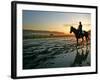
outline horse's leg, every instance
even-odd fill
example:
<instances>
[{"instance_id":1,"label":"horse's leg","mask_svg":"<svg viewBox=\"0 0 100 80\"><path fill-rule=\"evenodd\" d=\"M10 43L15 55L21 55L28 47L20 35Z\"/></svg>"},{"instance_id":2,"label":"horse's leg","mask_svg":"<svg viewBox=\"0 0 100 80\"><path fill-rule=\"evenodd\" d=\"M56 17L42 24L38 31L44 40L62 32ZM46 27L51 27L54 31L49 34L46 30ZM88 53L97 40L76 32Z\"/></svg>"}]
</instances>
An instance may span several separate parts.
<instances>
[{"instance_id":1,"label":"horse's leg","mask_svg":"<svg viewBox=\"0 0 100 80\"><path fill-rule=\"evenodd\" d=\"M88 36L86 39L87 45L88 43Z\"/></svg>"},{"instance_id":2,"label":"horse's leg","mask_svg":"<svg viewBox=\"0 0 100 80\"><path fill-rule=\"evenodd\" d=\"M78 45L78 37L77 39L77 47Z\"/></svg>"},{"instance_id":3,"label":"horse's leg","mask_svg":"<svg viewBox=\"0 0 100 80\"><path fill-rule=\"evenodd\" d=\"M84 40L82 36L82 45L84 45Z\"/></svg>"},{"instance_id":4,"label":"horse's leg","mask_svg":"<svg viewBox=\"0 0 100 80\"><path fill-rule=\"evenodd\" d=\"M89 37L85 36L86 40L86 46L88 43L88 38Z\"/></svg>"}]
</instances>

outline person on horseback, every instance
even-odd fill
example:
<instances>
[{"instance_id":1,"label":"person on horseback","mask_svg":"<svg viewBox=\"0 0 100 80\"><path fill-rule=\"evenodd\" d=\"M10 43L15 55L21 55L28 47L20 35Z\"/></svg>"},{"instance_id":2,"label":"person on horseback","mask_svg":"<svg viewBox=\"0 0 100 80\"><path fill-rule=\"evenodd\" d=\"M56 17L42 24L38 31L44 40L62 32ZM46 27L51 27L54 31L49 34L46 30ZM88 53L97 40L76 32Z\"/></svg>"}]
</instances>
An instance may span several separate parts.
<instances>
[{"instance_id":1,"label":"person on horseback","mask_svg":"<svg viewBox=\"0 0 100 80\"><path fill-rule=\"evenodd\" d=\"M78 34L78 35L82 35L83 34L82 31L82 24L80 20L78 28L79 33Z\"/></svg>"}]
</instances>

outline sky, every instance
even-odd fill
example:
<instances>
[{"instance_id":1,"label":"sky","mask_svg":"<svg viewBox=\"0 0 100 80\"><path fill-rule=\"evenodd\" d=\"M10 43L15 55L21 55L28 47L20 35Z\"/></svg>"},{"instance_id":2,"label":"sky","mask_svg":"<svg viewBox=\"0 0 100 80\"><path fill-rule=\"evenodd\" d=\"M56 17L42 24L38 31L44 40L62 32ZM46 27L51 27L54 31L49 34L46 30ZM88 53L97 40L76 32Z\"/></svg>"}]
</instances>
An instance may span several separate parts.
<instances>
[{"instance_id":1,"label":"sky","mask_svg":"<svg viewBox=\"0 0 100 80\"><path fill-rule=\"evenodd\" d=\"M86 30L87 31L91 29L91 14L87 13L77 13L67 12L63 12L47 11L41 11L27 10L23 10L23 29L30 30L41 30L52 31L65 32L63 33L69 34L70 28L70 26L72 26L76 28L78 28L79 21L81 21L83 25L83 30Z\"/></svg>"}]
</instances>

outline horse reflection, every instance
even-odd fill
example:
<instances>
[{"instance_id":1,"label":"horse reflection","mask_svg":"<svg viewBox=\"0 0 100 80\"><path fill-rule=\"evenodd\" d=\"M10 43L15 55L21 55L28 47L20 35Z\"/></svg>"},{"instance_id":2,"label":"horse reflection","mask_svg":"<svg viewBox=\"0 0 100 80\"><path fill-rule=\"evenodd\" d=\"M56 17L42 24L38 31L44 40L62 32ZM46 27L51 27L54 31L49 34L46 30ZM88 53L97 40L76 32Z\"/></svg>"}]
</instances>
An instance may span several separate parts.
<instances>
[{"instance_id":1,"label":"horse reflection","mask_svg":"<svg viewBox=\"0 0 100 80\"><path fill-rule=\"evenodd\" d=\"M80 49L76 48L76 52L77 52L75 59L72 65L71 64L72 67L77 66L82 66L82 63L85 62L89 53L89 50L87 46L86 45L86 49L81 49L83 48ZM80 51L79 52L79 50L80 50Z\"/></svg>"}]
</instances>

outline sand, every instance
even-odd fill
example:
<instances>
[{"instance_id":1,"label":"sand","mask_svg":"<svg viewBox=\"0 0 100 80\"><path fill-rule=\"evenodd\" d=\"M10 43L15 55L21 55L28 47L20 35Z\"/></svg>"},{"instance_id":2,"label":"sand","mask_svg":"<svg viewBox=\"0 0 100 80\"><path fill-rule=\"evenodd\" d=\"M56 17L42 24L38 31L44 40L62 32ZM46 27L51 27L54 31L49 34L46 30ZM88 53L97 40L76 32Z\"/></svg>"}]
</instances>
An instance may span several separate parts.
<instances>
[{"instance_id":1,"label":"sand","mask_svg":"<svg viewBox=\"0 0 100 80\"><path fill-rule=\"evenodd\" d=\"M27 39L23 41L23 69L31 69L48 68L52 68L69 67L79 67L90 66L91 64L90 58L91 58L90 52L91 50L90 44L89 42L87 46L84 42L84 44L83 46L79 40L79 44L76 48L76 42L75 37L66 37L68 38L64 37L65 38L59 37L61 38L50 38L34 39Z\"/></svg>"}]
</instances>

